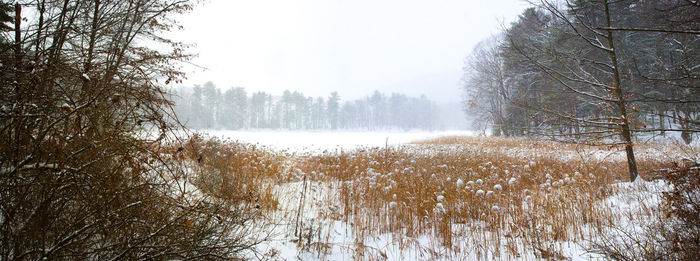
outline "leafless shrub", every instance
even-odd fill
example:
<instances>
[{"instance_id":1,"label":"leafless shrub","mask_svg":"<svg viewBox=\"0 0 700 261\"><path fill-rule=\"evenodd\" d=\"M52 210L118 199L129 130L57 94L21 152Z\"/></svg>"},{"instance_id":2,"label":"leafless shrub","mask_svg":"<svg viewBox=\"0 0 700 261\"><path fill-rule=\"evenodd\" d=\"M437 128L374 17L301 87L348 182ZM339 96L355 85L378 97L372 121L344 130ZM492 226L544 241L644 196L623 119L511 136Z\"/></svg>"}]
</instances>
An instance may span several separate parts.
<instances>
[{"instance_id":1,"label":"leafless shrub","mask_svg":"<svg viewBox=\"0 0 700 261\"><path fill-rule=\"evenodd\" d=\"M589 251L616 260L695 260L700 254L700 206L698 202L700 193L700 170L695 162L688 164L681 164L675 168L666 170L665 180L670 183L672 190L663 193L663 204L649 210L645 215L651 217L649 222L643 222L638 226L634 224L623 227L606 227L605 231L592 240Z\"/></svg>"},{"instance_id":2,"label":"leafless shrub","mask_svg":"<svg viewBox=\"0 0 700 261\"><path fill-rule=\"evenodd\" d=\"M187 1L171 0L99 1L68 1L36 0L16 2L15 8L0 8L3 13L15 18L14 28L4 28L0 38L0 206L0 260L72 260L223 259L240 257L260 240L250 240L247 233L249 222L258 210L248 205L241 205L232 194L202 192L189 179L199 173L193 168L198 162L182 155L190 152L179 148L177 119L172 114L172 104L167 98L166 84L179 81L183 77L177 66L191 57L184 52L185 45L161 37L161 32L178 28L171 15L190 10L193 5ZM29 15L36 15L31 19L22 19L22 8Z\"/></svg>"}]
</instances>

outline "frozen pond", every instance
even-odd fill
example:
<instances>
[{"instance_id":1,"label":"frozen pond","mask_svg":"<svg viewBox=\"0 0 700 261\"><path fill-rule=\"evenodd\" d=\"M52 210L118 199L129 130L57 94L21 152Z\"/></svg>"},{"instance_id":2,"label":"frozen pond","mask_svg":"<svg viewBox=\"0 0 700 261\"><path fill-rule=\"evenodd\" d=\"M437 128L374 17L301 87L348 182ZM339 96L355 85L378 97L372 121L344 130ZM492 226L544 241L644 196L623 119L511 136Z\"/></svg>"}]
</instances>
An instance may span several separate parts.
<instances>
[{"instance_id":1,"label":"frozen pond","mask_svg":"<svg viewBox=\"0 0 700 261\"><path fill-rule=\"evenodd\" d=\"M405 144L414 141L445 136L473 136L476 132L465 130L440 131L431 132L423 131L400 132L384 131L377 132L361 131L270 131L266 130L252 131L208 130L200 130L200 132L205 133L213 137L235 140L242 142L257 144L275 149L283 150L287 149L295 151L309 150L314 151L325 150L350 149L360 146L382 147L386 145L396 145Z\"/></svg>"}]
</instances>

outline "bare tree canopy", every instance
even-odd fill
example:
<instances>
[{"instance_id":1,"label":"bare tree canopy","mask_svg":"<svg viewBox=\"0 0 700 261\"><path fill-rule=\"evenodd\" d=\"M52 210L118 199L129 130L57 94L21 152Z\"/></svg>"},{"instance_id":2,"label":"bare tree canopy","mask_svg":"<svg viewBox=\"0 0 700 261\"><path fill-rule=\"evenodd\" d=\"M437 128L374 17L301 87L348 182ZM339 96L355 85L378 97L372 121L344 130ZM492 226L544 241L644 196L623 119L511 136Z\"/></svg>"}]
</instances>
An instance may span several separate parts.
<instances>
[{"instance_id":1,"label":"bare tree canopy","mask_svg":"<svg viewBox=\"0 0 700 261\"><path fill-rule=\"evenodd\" d=\"M171 15L189 11L193 4L184 0L102 0L82 1L60 0L4 1L0 10L2 37L0 41L0 204L0 260L75 260L206 259L233 258L257 241L246 241L243 225L251 216L241 204L204 195L194 196L187 175L195 169L186 153L197 153L189 149L178 149L173 130L178 127L165 91L166 84L183 79L178 65L190 57L185 51L186 45L162 37L163 32L179 27Z\"/></svg>"},{"instance_id":2,"label":"bare tree canopy","mask_svg":"<svg viewBox=\"0 0 700 261\"><path fill-rule=\"evenodd\" d=\"M630 0L618 1L596 0L556 1L541 0L537 2L504 31L498 46L487 52L479 46L467 61L464 89L467 95L467 105L481 111L498 111L502 117L481 117L498 134L544 136L563 141L593 144L622 145L628 156L630 177L633 181L638 174L634 156L634 146L637 136L662 135L666 132L680 132L682 138L689 144L700 129L700 60L700 39L698 35L700 6L691 1L646 1ZM498 105L486 101L499 99Z\"/></svg>"}]
</instances>

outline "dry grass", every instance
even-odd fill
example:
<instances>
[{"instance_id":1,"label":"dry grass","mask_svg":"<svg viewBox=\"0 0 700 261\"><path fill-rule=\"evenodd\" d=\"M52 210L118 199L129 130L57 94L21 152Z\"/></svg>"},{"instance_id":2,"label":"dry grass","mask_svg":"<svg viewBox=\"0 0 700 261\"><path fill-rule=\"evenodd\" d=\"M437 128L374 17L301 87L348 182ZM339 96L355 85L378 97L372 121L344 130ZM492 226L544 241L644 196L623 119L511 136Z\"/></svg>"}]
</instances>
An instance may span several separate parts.
<instances>
[{"instance_id":1,"label":"dry grass","mask_svg":"<svg viewBox=\"0 0 700 261\"><path fill-rule=\"evenodd\" d=\"M277 196L272 193L272 187L278 183L288 181L285 175L287 157L266 150L258 149L255 145L245 144L213 138L205 139L197 135L195 135L182 145L175 145L168 149L178 159L192 164L187 165L194 173L188 179L202 192L233 204L240 204L266 212L277 210L279 204Z\"/></svg>"},{"instance_id":2,"label":"dry grass","mask_svg":"<svg viewBox=\"0 0 700 261\"><path fill-rule=\"evenodd\" d=\"M473 248L484 252L479 255L507 253L516 257L527 249L534 249L537 256L545 258L556 258L561 255L554 242L580 241L587 235L596 233L595 229L609 212L599 208L597 203L612 193L607 185L627 178L626 164L610 152L586 146L519 139L450 137L418 142L411 146L380 148L365 148L337 154L308 155L297 160L297 167L317 180L341 186L338 195L326 204L333 205L342 202L342 219L352 223L357 243L362 243L364 237L387 233L395 234L394 239L429 234L433 235L444 246L451 249L465 247L455 243L471 239ZM639 165L641 170L652 170L667 167L670 162L654 157L642 156Z\"/></svg>"},{"instance_id":3,"label":"dry grass","mask_svg":"<svg viewBox=\"0 0 700 261\"><path fill-rule=\"evenodd\" d=\"M351 151L296 154L259 149L253 145L195 137L184 146L184 152L176 155L197 163L193 168L198 175L192 180L202 192L260 209L265 216L285 227L284 236L297 244L298 249L314 253L319 258L333 251L333 223L347 224L353 239L352 251L354 259L386 259L387 253L367 243L374 236L391 234L392 244L402 250L419 248L418 238L428 236L443 252L432 249L422 249L432 258L456 258L505 259L532 256L549 259L564 259L561 242L585 242L622 218L599 202L618 192L610 185L628 178L625 158L614 149L521 139L470 137L450 137L424 141L401 147L359 148ZM650 177L651 171L672 166L673 155L679 155L678 151L659 145L637 146L639 164L643 177Z\"/></svg>"}]
</instances>

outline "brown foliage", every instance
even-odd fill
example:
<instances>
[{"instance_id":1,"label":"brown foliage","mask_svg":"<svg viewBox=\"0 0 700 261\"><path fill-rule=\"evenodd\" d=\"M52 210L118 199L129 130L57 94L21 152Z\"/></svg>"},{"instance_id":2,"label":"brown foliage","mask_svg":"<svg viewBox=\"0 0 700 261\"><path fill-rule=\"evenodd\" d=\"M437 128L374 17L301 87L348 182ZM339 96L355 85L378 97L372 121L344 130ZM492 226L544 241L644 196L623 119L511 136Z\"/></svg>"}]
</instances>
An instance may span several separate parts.
<instances>
[{"instance_id":1,"label":"brown foliage","mask_svg":"<svg viewBox=\"0 0 700 261\"><path fill-rule=\"evenodd\" d=\"M700 256L700 165L695 163L681 167L669 173L668 180L673 186L673 190L665 194L664 197L667 203L666 210L668 211L667 216L673 224L668 230L664 230L663 233L668 240L667 257L673 257L678 260L693 260Z\"/></svg>"},{"instance_id":2,"label":"brown foliage","mask_svg":"<svg viewBox=\"0 0 700 261\"><path fill-rule=\"evenodd\" d=\"M53 260L164 259L214 259L235 257L260 241L247 237L246 223L256 214L255 210L206 194L198 193L190 181L192 161L180 159L162 149L181 142L177 137L177 120L173 117L165 86L158 83L160 79L176 82L183 77L177 66L190 56L183 53L184 45L158 36L164 31L177 27L170 15L191 9L189 1L171 0L100 1L63 1L36 0L20 2L15 10L34 8L36 17L14 28L17 38L10 38L4 33L0 39L0 204L0 260L49 259Z\"/></svg>"}]
</instances>

